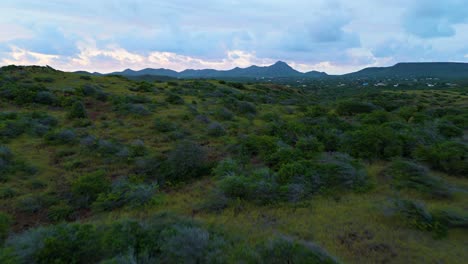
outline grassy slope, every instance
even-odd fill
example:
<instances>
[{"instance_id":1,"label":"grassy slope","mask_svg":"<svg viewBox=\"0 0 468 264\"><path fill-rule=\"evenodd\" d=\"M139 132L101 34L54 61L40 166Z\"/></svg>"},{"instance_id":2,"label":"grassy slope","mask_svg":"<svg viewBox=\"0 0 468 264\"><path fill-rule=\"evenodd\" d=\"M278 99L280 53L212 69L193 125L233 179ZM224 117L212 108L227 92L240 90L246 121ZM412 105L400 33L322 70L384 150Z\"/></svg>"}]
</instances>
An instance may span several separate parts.
<instances>
[{"instance_id":1,"label":"grassy slope","mask_svg":"<svg viewBox=\"0 0 468 264\"><path fill-rule=\"evenodd\" d=\"M161 195L159 203L148 207L143 210L119 210L109 213L102 213L89 217L84 211L83 218L87 221L107 221L126 216L131 216L144 218L158 211L172 211L199 219L210 225L224 226L228 232L245 237L248 241L253 243L275 233L285 234L315 242L346 263L376 263L380 262L393 263L455 263L468 258L467 246L468 230L456 229L451 231L446 239L434 240L431 234L411 229L395 220L384 216L382 208L389 198L394 195L393 191L382 183L366 194L343 194L339 198L323 196L318 196L295 205L283 204L268 206L260 206L246 202L235 203L221 213L206 213L196 211L197 206L202 203L213 184L209 176L189 184L169 189ZM184 116L189 114L185 105L156 106L156 110L151 115L137 118L123 116L111 111L109 103L103 103L89 98L85 104L95 125L87 131L97 136L116 139L124 143L128 143L135 139L142 139L150 149L163 153L172 148L172 140L151 129L154 118L163 116L177 122L185 129L191 131L191 137L214 150L213 155L217 152L222 153L225 142L231 140L230 136L253 131L264 122L257 118L251 121L243 117L237 117L238 127L232 126L227 137L215 139L208 137L204 130L204 125L184 121ZM68 159L68 163L77 159L87 166L78 170L72 171L67 167L67 161L56 164L54 160L57 151L69 148L65 146L56 147L43 144L43 140L24 135L6 144L13 152L29 163L39 168L39 174L29 179L15 179L3 185L16 189L21 194L52 192L63 186L81 172L104 166L102 162L93 158L78 155ZM452 206L468 210L466 206L468 199L468 184L466 180L442 174L444 178L459 189L453 200L432 200L413 194L415 198L424 199L430 208L440 206ZM467 106L468 97L455 92L436 91L428 92L409 91L404 93L414 94L432 101L455 106ZM106 91L115 94L139 94L126 89L133 84L126 80L113 77L93 77L93 83L102 85ZM90 81L80 80L78 75L63 73L45 74L36 72L33 77L53 76L56 80L50 87L60 90L71 86L78 87ZM48 224L46 212L33 216L17 214L16 230L41 224ZM212 111L217 103L210 98L203 103L197 97L185 96L186 103L197 99L199 113L207 113ZM35 111L39 108L59 118L61 127L72 126L72 123L64 118L64 112L59 109L51 109L45 106L35 106ZM378 175L385 163L380 162L372 164L367 164L367 168L374 181L378 183L384 180ZM259 106L259 113L278 112L287 117L283 106ZM15 198L0 200L0 209L12 212ZM112 164L110 170L112 175L126 174L127 169L124 165ZM31 111L4 102L0 105L2 110L23 111ZM47 184L44 190L31 187L31 181L41 181ZM164 97L159 94L144 94L155 101L162 101ZM162 89L168 89L165 83L155 85ZM123 124L119 124L116 119L124 120Z\"/></svg>"}]
</instances>

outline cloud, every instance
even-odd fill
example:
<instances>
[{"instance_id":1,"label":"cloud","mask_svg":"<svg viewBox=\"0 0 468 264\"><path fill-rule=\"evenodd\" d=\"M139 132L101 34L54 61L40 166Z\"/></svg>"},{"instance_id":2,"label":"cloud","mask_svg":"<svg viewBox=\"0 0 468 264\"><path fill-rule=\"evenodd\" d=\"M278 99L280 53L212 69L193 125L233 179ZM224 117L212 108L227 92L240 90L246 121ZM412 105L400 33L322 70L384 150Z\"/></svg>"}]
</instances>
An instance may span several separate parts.
<instances>
[{"instance_id":1,"label":"cloud","mask_svg":"<svg viewBox=\"0 0 468 264\"><path fill-rule=\"evenodd\" d=\"M59 59L59 56L55 55L43 54L35 52L30 51L16 47L11 47L11 51L8 55L8 57L1 60L1 64L6 65L14 64L21 65L46 65L53 64L55 60Z\"/></svg>"},{"instance_id":2,"label":"cloud","mask_svg":"<svg viewBox=\"0 0 468 264\"><path fill-rule=\"evenodd\" d=\"M464 23L468 22L468 6L464 0L451 0L437 1L417 0L408 9L404 18L404 25L407 31L410 33L423 38L450 37L456 34L454 26L456 24Z\"/></svg>"},{"instance_id":3,"label":"cloud","mask_svg":"<svg viewBox=\"0 0 468 264\"><path fill-rule=\"evenodd\" d=\"M298 0L293 3L276 0L247 0L227 1L205 0L195 1L183 0L161 1L140 0L68 1L2 0L0 4L0 61L12 60L10 47L37 54L59 56L52 61L67 70L80 66L82 70L100 69L100 71L145 66L153 67L154 61L149 60L150 54L155 54L154 58L167 59L173 68L241 66L248 62L255 63L266 63L283 60L303 68L318 67L335 72L344 71L367 65L390 63L397 61L429 61L466 60L468 37L468 7L463 0L398 0L385 2L369 0L346 1L342 0ZM238 53L244 60L235 60L230 54Z\"/></svg>"}]
</instances>

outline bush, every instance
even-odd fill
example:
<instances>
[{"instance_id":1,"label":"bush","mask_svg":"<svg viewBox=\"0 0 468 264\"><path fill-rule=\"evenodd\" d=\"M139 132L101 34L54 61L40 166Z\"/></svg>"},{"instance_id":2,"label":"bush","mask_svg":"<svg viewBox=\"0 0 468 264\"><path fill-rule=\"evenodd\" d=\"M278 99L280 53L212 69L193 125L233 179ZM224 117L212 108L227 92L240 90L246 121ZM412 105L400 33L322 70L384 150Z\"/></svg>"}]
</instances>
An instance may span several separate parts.
<instances>
[{"instance_id":1,"label":"bush","mask_svg":"<svg viewBox=\"0 0 468 264\"><path fill-rule=\"evenodd\" d=\"M323 189L327 190L338 189L361 191L365 190L370 187L368 176L363 165L345 154L339 153L330 153L322 155L319 160L318 164L314 166L319 176L318 185Z\"/></svg>"},{"instance_id":2,"label":"bush","mask_svg":"<svg viewBox=\"0 0 468 264\"><path fill-rule=\"evenodd\" d=\"M38 170L34 167L29 165L22 161L15 159L13 154L8 148L4 146L0 146L0 181L5 181L14 175L20 174L24 174L28 175L35 174Z\"/></svg>"},{"instance_id":3,"label":"bush","mask_svg":"<svg viewBox=\"0 0 468 264\"><path fill-rule=\"evenodd\" d=\"M384 126L365 126L358 130L345 133L341 149L357 158L361 158L370 160L381 159L388 159L394 157L402 156L404 144L392 128Z\"/></svg>"},{"instance_id":4,"label":"bush","mask_svg":"<svg viewBox=\"0 0 468 264\"><path fill-rule=\"evenodd\" d=\"M86 110L82 102L81 101L77 101L73 103L68 113L68 118L70 119L83 118L87 118L87 115Z\"/></svg>"},{"instance_id":5,"label":"bush","mask_svg":"<svg viewBox=\"0 0 468 264\"><path fill-rule=\"evenodd\" d=\"M136 207L144 206L150 202L157 191L159 187L155 184L145 184L141 183L137 184L131 183L128 179L124 178L118 180L113 183L110 191L106 193L101 193L93 204L93 209L100 211L108 211L125 206Z\"/></svg>"},{"instance_id":6,"label":"bush","mask_svg":"<svg viewBox=\"0 0 468 264\"><path fill-rule=\"evenodd\" d=\"M38 92L34 100L36 102L41 104L50 105L54 105L57 101L57 97L52 93L48 91L41 91L39 92Z\"/></svg>"},{"instance_id":7,"label":"bush","mask_svg":"<svg viewBox=\"0 0 468 264\"><path fill-rule=\"evenodd\" d=\"M219 137L224 135L226 134L226 130L225 129L220 123L214 122L208 126L208 135L215 137Z\"/></svg>"},{"instance_id":8,"label":"bush","mask_svg":"<svg viewBox=\"0 0 468 264\"><path fill-rule=\"evenodd\" d=\"M181 105L185 103L183 98L176 94L171 93L166 97L165 101L168 103L177 105Z\"/></svg>"},{"instance_id":9,"label":"bush","mask_svg":"<svg viewBox=\"0 0 468 264\"><path fill-rule=\"evenodd\" d=\"M211 236L209 232L203 229L197 227L177 226L173 226L175 227L164 230L161 234L161 253L163 262L172 263L200 263L223 262L222 252L221 251L225 242L221 237Z\"/></svg>"},{"instance_id":10,"label":"bush","mask_svg":"<svg viewBox=\"0 0 468 264\"><path fill-rule=\"evenodd\" d=\"M1 246L8 235L10 229L11 223L12 225L12 220L11 216L3 212L0 212L0 246Z\"/></svg>"},{"instance_id":11,"label":"bush","mask_svg":"<svg viewBox=\"0 0 468 264\"><path fill-rule=\"evenodd\" d=\"M157 118L154 122L154 127L156 130L156 131L164 133L164 132L168 132L173 131L176 129L176 125L170 121L165 119Z\"/></svg>"},{"instance_id":12,"label":"bush","mask_svg":"<svg viewBox=\"0 0 468 264\"><path fill-rule=\"evenodd\" d=\"M48 211L48 219L54 222L58 222L63 221L70 220L70 218L73 213L73 209L70 205L63 203L60 204L51 206Z\"/></svg>"},{"instance_id":13,"label":"bush","mask_svg":"<svg viewBox=\"0 0 468 264\"><path fill-rule=\"evenodd\" d=\"M256 114L257 111L255 105L252 103L244 101L239 101L238 103L237 101L236 109L239 113L244 114L252 114L252 115Z\"/></svg>"},{"instance_id":14,"label":"bush","mask_svg":"<svg viewBox=\"0 0 468 264\"><path fill-rule=\"evenodd\" d=\"M343 101L338 103L336 110L338 114L343 115L351 115L363 113L369 113L377 109L377 107L371 103L362 102L354 101Z\"/></svg>"},{"instance_id":15,"label":"bush","mask_svg":"<svg viewBox=\"0 0 468 264\"><path fill-rule=\"evenodd\" d=\"M45 138L48 143L60 145L61 144L72 144L76 143L77 138L76 134L73 130L67 129L65 129L55 133L49 133Z\"/></svg>"},{"instance_id":16,"label":"bush","mask_svg":"<svg viewBox=\"0 0 468 264\"><path fill-rule=\"evenodd\" d=\"M314 153L320 152L324 151L325 147L322 142L321 142L315 137L309 136L311 137L302 137L298 140L296 144L296 148L300 150L307 157L312 157Z\"/></svg>"},{"instance_id":17,"label":"bush","mask_svg":"<svg viewBox=\"0 0 468 264\"><path fill-rule=\"evenodd\" d=\"M9 187L5 186L1 186L3 187L0 187L0 199L6 199L14 197L17 195L18 195L18 191L16 189Z\"/></svg>"},{"instance_id":18,"label":"bush","mask_svg":"<svg viewBox=\"0 0 468 264\"><path fill-rule=\"evenodd\" d=\"M228 109L223 107L218 110L217 109L216 116L222 120L233 120L234 118L234 114Z\"/></svg>"},{"instance_id":19,"label":"bush","mask_svg":"<svg viewBox=\"0 0 468 264\"><path fill-rule=\"evenodd\" d=\"M329 264L338 263L335 259L327 254L324 250L309 242L299 242L287 237L277 237L268 241L268 242L261 246L259 250L261 258L264 263L278 264L283 263L290 263Z\"/></svg>"},{"instance_id":20,"label":"bush","mask_svg":"<svg viewBox=\"0 0 468 264\"><path fill-rule=\"evenodd\" d=\"M226 176L230 176L241 173L241 168L239 164L234 160L230 158L226 158L218 163L217 165L212 171L215 176L221 178Z\"/></svg>"},{"instance_id":21,"label":"bush","mask_svg":"<svg viewBox=\"0 0 468 264\"><path fill-rule=\"evenodd\" d=\"M22 196L17 199L16 207L19 211L29 213L36 213L44 207L44 198L36 194L27 194L23 196Z\"/></svg>"},{"instance_id":22,"label":"bush","mask_svg":"<svg viewBox=\"0 0 468 264\"><path fill-rule=\"evenodd\" d=\"M129 104L127 105L126 106L126 111L130 114L136 115L139 116L146 116L152 113L147 109L145 105L141 104Z\"/></svg>"},{"instance_id":23,"label":"bush","mask_svg":"<svg viewBox=\"0 0 468 264\"><path fill-rule=\"evenodd\" d=\"M107 178L104 171L100 170L95 172L82 175L75 179L71 184L71 190L72 194L76 197L78 204L85 207L89 205L96 200L99 194L107 192L110 188L110 182Z\"/></svg>"},{"instance_id":24,"label":"bush","mask_svg":"<svg viewBox=\"0 0 468 264\"><path fill-rule=\"evenodd\" d=\"M415 151L414 156L419 160L425 162L433 168L439 170L449 173L462 176L467 177L468 173L468 147L464 144L460 142L446 141L430 146L419 146Z\"/></svg>"},{"instance_id":25,"label":"bush","mask_svg":"<svg viewBox=\"0 0 468 264\"><path fill-rule=\"evenodd\" d=\"M384 174L389 178L392 179L392 184L395 188L400 189L407 188L412 189L438 197L447 197L451 196L451 193L445 182L438 178L434 176L429 175L429 171L424 167L420 165L414 163L410 161L398 159L394 161L384 170Z\"/></svg>"},{"instance_id":26,"label":"bush","mask_svg":"<svg viewBox=\"0 0 468 264\"><path fill-rule=\"evenodd\" d=\"M207 164L206 161L206 155L204 149L197 144L193 142L189 141L183 141L176 146L169 154L167 162L168 166L169 166L171 179L178 181L179 180L184 180L199 177L206 173Z\"/></svg>"},{"instance_id":27,"label":"bush","mask_svg":"<svg viewBox=\"0 0 468 264\"><path fill-rule=\"evenodd\" d=\"M433 232L435 238L441 238L447 235L449 227L468 227L468 217L459 215L459 214L452 211L447 211L441 210L437 211L433 214L428 211L424 203L410 200L395 199L393 202L390 215L395 215L402 218L408 225L416 228L422 231L429 231Z\"/></svg>"},{"instance_id":28,"label":"bush","mask_svg":"<svg viewBox=\"0 0 468 264\"><path fill-rule=\"evenodd\" d=\"M447 138L459 137L463 136L463 130L460 128L454 125L452 122L448 121L443 121L439 120L436 124L437 132Z\"/></svg>"}]
</instances>

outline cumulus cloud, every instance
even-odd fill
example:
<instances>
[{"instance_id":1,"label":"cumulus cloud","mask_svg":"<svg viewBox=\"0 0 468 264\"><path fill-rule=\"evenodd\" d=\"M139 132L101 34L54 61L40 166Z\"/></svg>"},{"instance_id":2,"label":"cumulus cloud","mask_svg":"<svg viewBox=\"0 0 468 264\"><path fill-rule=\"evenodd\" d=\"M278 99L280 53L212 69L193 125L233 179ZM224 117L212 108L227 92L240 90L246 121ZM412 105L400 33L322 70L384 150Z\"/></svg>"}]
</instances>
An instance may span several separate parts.
<instances>
[{"instance_id":1,"label":"cumulus cloud","mask_svg":"<svg viewBox=\"0 0 468 264\"><path fill-rule=\"evenodd\" d=\"M423 38L448 37L455 35L456 33L454 26L456 24L468 22L468 6L464 0L453 0L435 1L419 0L410 5L405 15L404 25L407 31L415 35Z\"/></svg>"},{"instance_id":2,"label":"cumulus cloud","mask_svg":"<svg viewBox=\"0 0 468 264\"><path fill-rule=\"evenodd\" d=\"M176 69L195 68L225 68L255 64L265 65L280 59L305 70L313 69L334 73L345 72L369 65L383 66L400 61L466 60L468 36L467 6L463 0L447 0L443 2L431 0L398 0L385 2L369 0L346 1L342 0L299 0L292 3L278 0L221 1L211 0L191 1L187 0L155 1L143 0L97 1L85 0L72 2L63 0L45 1L23 0L3 0L0 4L0 63L15 62L11 47L15 47L16 53L23 51L28 60L17 59L18 63L37 60L32 54L48 56L48 61L63 69L75 69L109 71L127 68L164 67Z\"/></svg>"}]
</instances>

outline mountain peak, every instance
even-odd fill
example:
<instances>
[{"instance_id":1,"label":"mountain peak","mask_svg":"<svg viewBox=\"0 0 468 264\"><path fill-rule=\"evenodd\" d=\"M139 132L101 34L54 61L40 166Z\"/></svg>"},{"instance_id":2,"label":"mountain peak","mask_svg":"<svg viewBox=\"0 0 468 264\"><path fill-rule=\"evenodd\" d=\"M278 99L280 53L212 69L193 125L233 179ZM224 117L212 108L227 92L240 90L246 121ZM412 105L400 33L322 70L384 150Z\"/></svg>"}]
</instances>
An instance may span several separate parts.
<instances>
[{"instance_id":1,"label":"mountain peak","mask_svg":"<svg viewBox=\"0 0 468 264\"><path fill-rule=\"evenodd\" d=\"M281 61L277 61L277 62L270 66L273 67L285 67L292 68L285 62Z\"/></svg>"}]
</instances>

